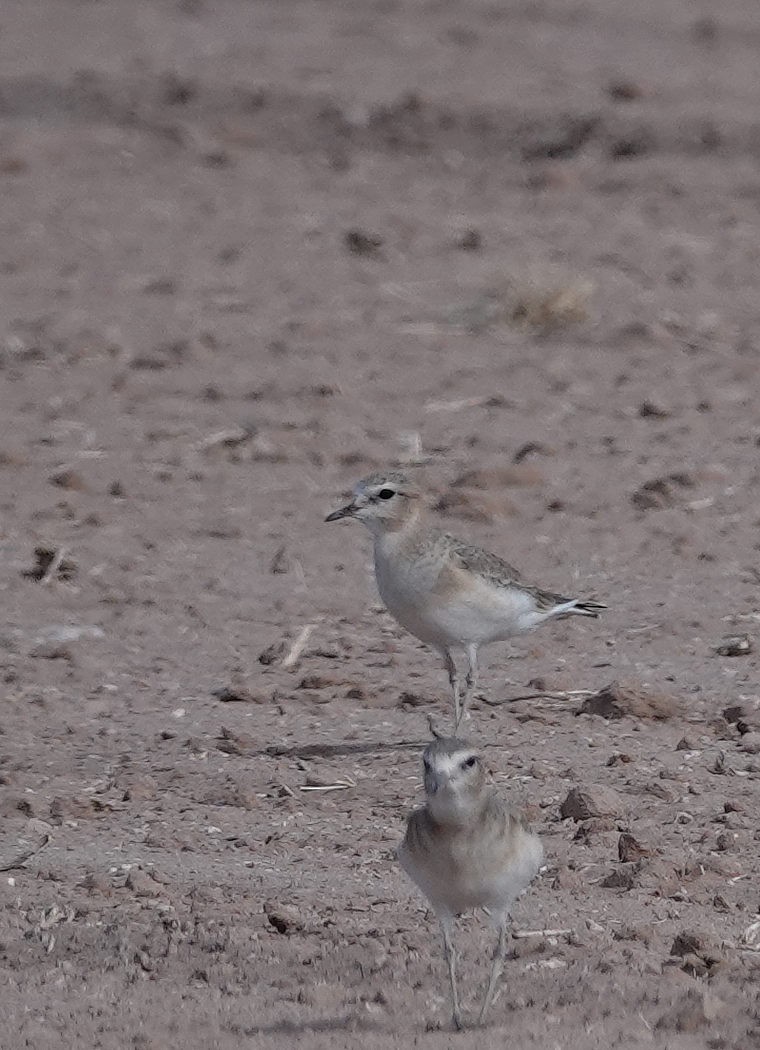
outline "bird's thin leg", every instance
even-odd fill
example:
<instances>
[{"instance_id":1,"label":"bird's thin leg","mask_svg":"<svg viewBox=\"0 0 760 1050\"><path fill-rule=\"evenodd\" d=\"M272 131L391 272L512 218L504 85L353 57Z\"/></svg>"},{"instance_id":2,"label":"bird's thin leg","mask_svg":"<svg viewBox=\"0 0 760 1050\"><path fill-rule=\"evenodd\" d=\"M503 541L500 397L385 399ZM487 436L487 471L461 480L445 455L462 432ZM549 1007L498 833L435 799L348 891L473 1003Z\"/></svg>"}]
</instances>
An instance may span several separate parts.
<instances>
[{"instance_id":1,"label":"bird's thin leg","mask_svg":"<svg viewBox=\"0 0 760 1050\"><path fill-rule=\"evenodd\" d=\"M494 954L491 972L486 992L481 1009L478 1023L483 1024L493 999L497 984L501 975L506 951L506 944L507 936L505 915L500 925L497 944Z\"/></svg>"},{"instance_id":2,"label":"bird's thin leg","mask_svg":"<svg viewBox=\"0 0 760 1050\"><path fill-rule=\"evenodd\" d=\"M466 646L466 651L468 662L468 668L465 680L465 690L462 698L460 720L465 719L469 717L468 708L471 699L478 682L478 648L476 644L470 644Z\"/></svg>"},{"instance_id":3,"label":"bird's thin leg","mask_svg":"<svg viewBox=\"0 0 760 1050\"><path fill-rule=\"evenodd\" d=\"M447 963L451 990L452 1008L452 1021L455 1028L460 1031L463 1027L460 1011L456 973L456 955L452 939L452 920L449 916L440 919L444 948L444 955Z\"/></svg>"},{"instance_id":4,"label":"bird's thin leg","mask_svg":"<svg viewBox=\"0 0 760 1050\"><path fill-rule=\"evenodd\" d=\"M455 716L455 726L458 728L461 719L460 700L460 691L458 671L450 650L441 650L453 695Z\"/></svg>"}]
</instances>

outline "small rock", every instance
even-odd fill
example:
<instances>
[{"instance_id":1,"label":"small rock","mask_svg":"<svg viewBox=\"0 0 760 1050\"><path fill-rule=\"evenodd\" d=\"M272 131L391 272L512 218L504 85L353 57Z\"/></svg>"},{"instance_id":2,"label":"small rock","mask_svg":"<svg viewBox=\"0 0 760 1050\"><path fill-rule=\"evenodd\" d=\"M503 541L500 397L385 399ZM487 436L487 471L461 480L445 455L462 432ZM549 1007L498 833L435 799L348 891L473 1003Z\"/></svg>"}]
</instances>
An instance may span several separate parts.
<instances>
[{"instance_id":1,"label":"small rock","mask_svg":"<svg viewBox=\"0 0 760 1050\"><path fill-rule=\"evenodd\" d=\"M739 750L748 754L756 754L760 753L760 732L754 731L747 733L743 736L739 745Z\"/></svg>"},{"instance_id":2,"label":"small rock","mask_svg":"<svg viewBox=\"0 0 760 1050\"><path fill-rule=\"evenodd\" d=\"M43 642L33 647L29 652L29 656L36 659L63 660L73 662L74 659L72 651L67 647L63 645L51 642Z\"/></svg>"},{"instance_id":3,"label":"small rock","mask_svg":"<svg viewBox=\"0 0 760 1050\"><path fill-rule=\"evenodd\" d=\"M264 912L270 924L281 934L287 935L304 929L304 924L296 907L292 905L282 904L272 900L267 900L264 905Z\"/></svg>"},{"instance_id":4,"label":"small rock","mask_svg":"<svg viewBox=\"0 0 760 1050\"><path fill-rule=\"evenodd\" d=\"M735 724L744 719L746 715L746 712L744 706L740 704L731 705L724 709L723 713L723 717L729 724Z\"/></svg>"},{"instance_id":5,"label":"small rock","mask_svg":"<svg viewBox=\"0 0 760 1050\"><path fill-rule=\"evenodd\" d=\"M680 711L680 701L670 694L649 691L632 683L614 681L581 704L580 713L589 713L609 719L617 719L629 716L643 719L664 720L674 717Z\"/></svg>"},{"instance_id":6,"label":"small rock","mask_svg":"<svg viewBox=\"0 0 760 1050\"><path fill-rule=\"evenodd\" d=\"M651 855L651 851L640 844L634 836L628 833L621 833L618 842L618 853L620 861L625 863L632 862Z\"/></svg>"},{"instance_id":7,"label":"small rock","mask_svg":"<svg viewBox=\"0 0 760 1050\"><path fill-rule=\"evenodd\" d=\"M754 648L753 642L749 635L745 634L736 636L727 636L723 640L715 649L716 654L721 656L732 657L743 656L751 654Z\"/></svg>"},{"instance_id":8,"label":"small rock","mask_svg":"<svg viewBox=\"0 0 760 1050\"><path fill-rule=\"evenodd\" d=\"M614 789L599 785L588 788L572 787L560 808L560 814L563 819L571 818L577 821L587 820L594 817L618 816L624 808L622 800Z\"/></svg>"},{"instance_id":9,"label":"small rock","mask_svg":"<svg viewBox=\"0 0 760 1050\"><path fill-rule=\"evenodd\" d=\"M722 852L726 852L732 849L736 846L736 838L733 832L724 831L719 833L716 840L716 848Z\"/></svg>"},{"instance_id":10,"label":"small rock","mask_svg":"<svg viewBox=\"0 0 760 1050\"><path fill-rule=\"evenodd\" d=\"M137 776L127 788L123 797L124 801L146 801L155 798L158 791L158 786L156 781L151 775Z\"/></svg>"}]
</instances>

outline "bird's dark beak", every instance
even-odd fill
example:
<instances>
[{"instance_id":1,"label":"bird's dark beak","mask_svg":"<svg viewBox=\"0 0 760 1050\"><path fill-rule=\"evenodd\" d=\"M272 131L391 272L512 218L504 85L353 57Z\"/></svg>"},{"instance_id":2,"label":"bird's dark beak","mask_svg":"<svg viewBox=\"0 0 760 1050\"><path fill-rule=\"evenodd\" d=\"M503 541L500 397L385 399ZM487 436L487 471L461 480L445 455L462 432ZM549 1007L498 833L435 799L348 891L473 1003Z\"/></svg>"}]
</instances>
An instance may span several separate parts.
<instances>
[{"instance_id":1,"label":"bird's dark beak","mask_svg":"<svg viewBox=\"0 0 760 1050\"><path fill-rule=\"evenodd\" d=\"M351 502L345 506L331 513L325 518L325 522L333 522L348 517L353 517L355 510L355 503Z\"/></svg>"}]
</instances>

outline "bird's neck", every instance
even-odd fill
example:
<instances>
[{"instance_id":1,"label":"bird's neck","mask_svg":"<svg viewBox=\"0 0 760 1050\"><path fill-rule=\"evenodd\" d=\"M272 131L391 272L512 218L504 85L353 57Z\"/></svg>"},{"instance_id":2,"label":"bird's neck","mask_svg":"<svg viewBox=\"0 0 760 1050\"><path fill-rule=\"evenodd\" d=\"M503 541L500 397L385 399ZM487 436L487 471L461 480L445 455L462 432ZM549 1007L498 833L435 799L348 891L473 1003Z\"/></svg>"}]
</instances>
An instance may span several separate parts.
<instances>
[{"instance_id":1,"label":"bird's neck","mask_svg":"<svg viewBox=\"0 0 760 1050\"><path fill-rule=\"evenodd\" d=\"M427 800L427 810L433 822L440 827L454 829L467 825L476 820L483 808L483 799L480 794L441 793L429 796Z\"/></svg>"},{"instance_id":2,"label":"bird's neck","mask_svg":"<svg viewBox=\"0 0 760 1050\"><path fill-rule=\"evenodd\" d=\"M374 538L376 548L389 551L412 550L417 546L424 531L424 515L422 510L416 506L412 504L403 518L380 520L376 520L371 528Z\"/></svg>"}]
</instances>

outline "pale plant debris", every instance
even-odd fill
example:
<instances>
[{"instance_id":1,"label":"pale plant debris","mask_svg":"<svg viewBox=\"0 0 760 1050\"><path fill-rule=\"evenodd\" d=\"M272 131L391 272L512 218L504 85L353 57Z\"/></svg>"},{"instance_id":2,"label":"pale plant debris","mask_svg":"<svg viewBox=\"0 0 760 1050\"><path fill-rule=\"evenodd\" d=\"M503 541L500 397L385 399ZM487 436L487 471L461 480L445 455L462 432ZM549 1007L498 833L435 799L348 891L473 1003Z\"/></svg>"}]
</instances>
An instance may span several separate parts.
<instances>
[{"instance_id":1,"label":"pale plant debris","mask_svg":"<svg viewBox=\"0 0 760 1050\"><path fill-rule=\"evenodd\" d=\"M516 939L568 937L574 935L574 930L570 928L561 928L553 929L524 930L515 930L511 931L512 937Z\"/></svg>"},{"instance_id":2,"label":"pale plant debris","mask_svg":"<svg viewBox=\"0 0 760 1050\"><path fill-rule=\"evenodd\" d=\"M315 782L316 778L311 777L307 778L307 783L300 786L299 790L306 792L329 792L339 790L354 788L358 785L350 776L345 776L344 778L337 780L333 783L323 783Z\"/></svg>"},{"instance_id":3,"label":"pale plant debris","mask_svg":"<svg viewBox=\"0 0 760 1050\"><path fill-rule=\"evenodd\" d=\"M0 848L0 871L8 871L23 867L27 861L46 846L51 838L49 826L40 821L32 820L28 824L24 834L20 836L12 846L3 844Z\"/></svg>"},{"instance_id":4,"label":"pale plant debris","mask_svg":"<svg viewBox=\"0 0 760 1050\"><path fill-rule=\"evenodd\" d=\"M310 637L317 624L315 622L306 625L300 630L287 653L282 661L282 668L289 669L296 665L307 644Z\"/></svg>"},{"instance_id":5,"label":"pale plant debris","mask_svg":"<svg viewBox=\"0 0 760 1050\"><path fill-rule=\"evenodd\" d=\"M589 317L589 305L593 289L591 281L579 278L567 278L529 277L520 279L506 278L492 286L471 303L456 309L449 314L449 323L463 328L472 334L478 334L499 325L507 325L528 328L542 334L560 330L586 321Z\"/></svg>"}]
</instances>

